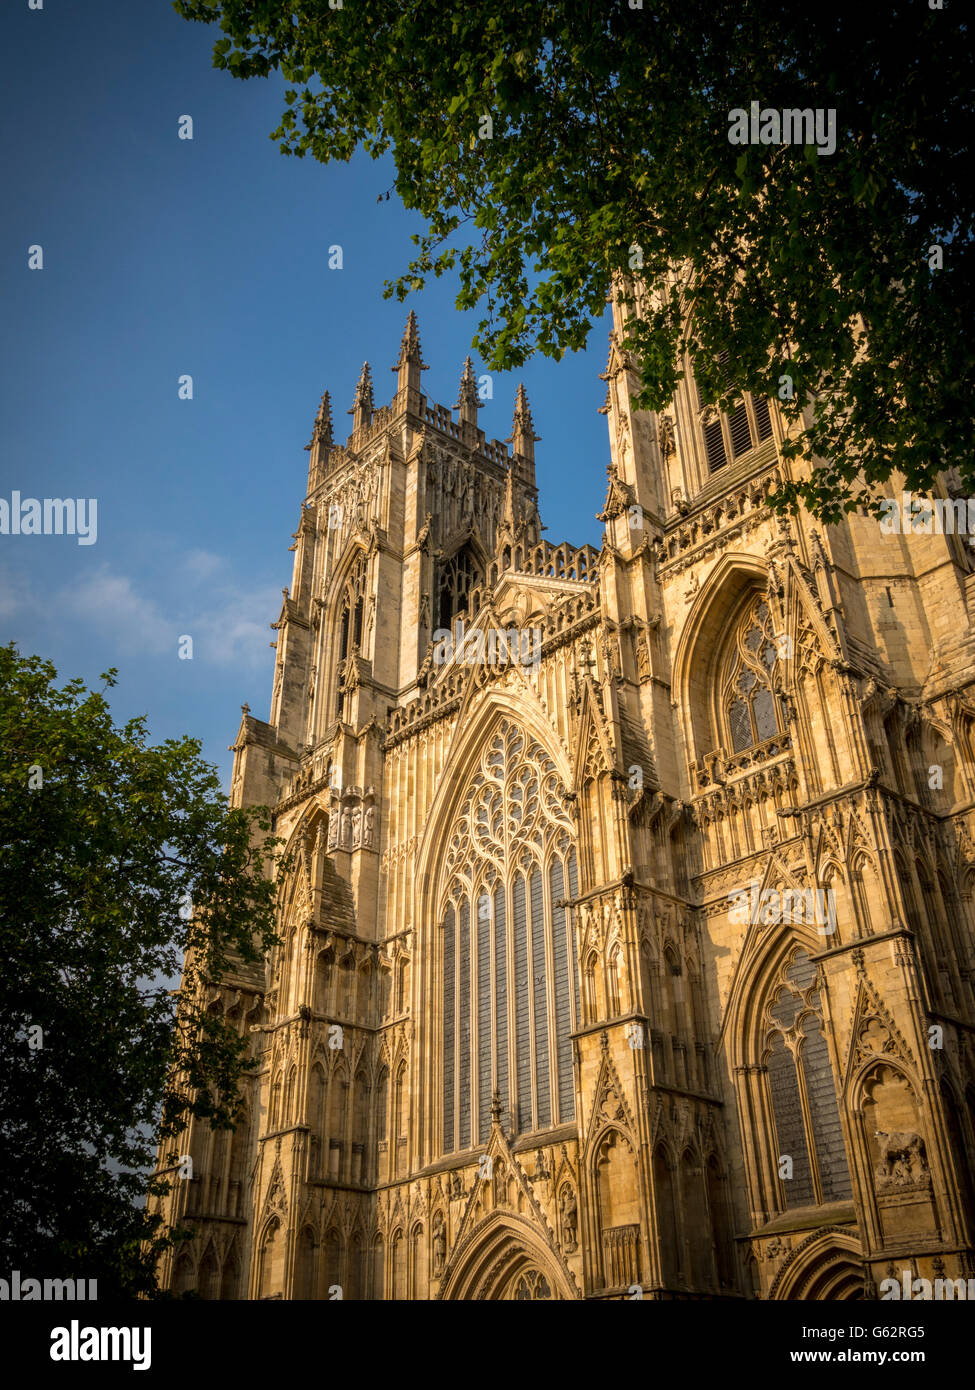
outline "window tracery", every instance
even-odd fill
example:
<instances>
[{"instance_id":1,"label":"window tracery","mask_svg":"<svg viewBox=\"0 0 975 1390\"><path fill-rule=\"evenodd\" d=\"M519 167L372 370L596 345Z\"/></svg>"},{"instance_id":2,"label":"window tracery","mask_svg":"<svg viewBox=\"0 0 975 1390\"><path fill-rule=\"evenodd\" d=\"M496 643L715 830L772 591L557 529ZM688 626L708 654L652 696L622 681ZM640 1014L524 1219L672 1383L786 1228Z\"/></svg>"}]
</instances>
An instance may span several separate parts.
<instances>
[{"instance_id":1,"label":"window tracery","mask_svg":"<svg viewBox=\"0 0 975 1390\"><path fill-rule=\"evenodd\" d=\"M737 753L781 735L785 727L780 701L775 689L776 667L779 657L779 639L775 633L769 606L761 594L757 593L738 622L725 659L720 699L722 716L729 735L732 751Z\"/></svg>"},{"instance_id":2,"label":"window tracery","mask_svg":"<svg viewBox=\"0 0 975 1390\"><path fill-rule=\"evenodd\" d=\"M788 1209L850 1199L852 1192L833 1074L823 1024L816 969L803 949L796 949L785 964L771 990L765 1016L765 1058L777 1145L776 1165L782 1176L784 1157L791 1159L791 1175L782 1179Z\"/></svg>"},{"instance_id":3,"label":"window tracery","mask_svg":"<svg viewBox=\"0 0 975 1390\"><path fill-rule=\"evenodd\" d=\"M554 1296L550 1285L544 1274L537 1270L528 1270L516 1276L512 1283L509 1297L513 1300L524 1301L545 1301L552 1300Z\"/></svg>"},{"instance_id":4,"label":"window tracery","mask_svg":"<svg viewBox=\"0 0 975 1390\"><path fill-rule=\"evenodd\" d=\"M448 629L457 615L467 609L469 590L481 581L482 576L471 546L467 544L438 566L437 578L436 609L439 629Z\"/></svg>"},{"instance_id":5,"label":"window tracery","mask_svg":"<svg viewBox=\"0 0 975 1390\"><path fill-rule=\"evenodd\" d=\"M443 1151L466 1148L489 1137L493 1093L497 1091L515 1132L543 1129L574 1117L570 1034L577 1011L575 941L564 900L578 892L575 850L563 787L552 759L530 735L505 719L487 745L456 818L444 861L441 901L443 993Z\"/></svg>"}]
</instances>

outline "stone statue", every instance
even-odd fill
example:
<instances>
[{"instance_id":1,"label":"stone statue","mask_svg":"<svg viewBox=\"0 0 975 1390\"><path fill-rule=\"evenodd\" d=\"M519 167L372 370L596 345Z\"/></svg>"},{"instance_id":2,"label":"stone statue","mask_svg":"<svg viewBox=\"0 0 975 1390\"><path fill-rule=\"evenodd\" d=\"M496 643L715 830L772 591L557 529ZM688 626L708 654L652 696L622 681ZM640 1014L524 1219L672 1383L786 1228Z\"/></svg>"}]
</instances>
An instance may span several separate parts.
<instances>
[{"instance_id":1,"label":"stone statue","mask_svg":"<svg viewBox=\"0 0 975 1390\"><path fill-rule=\"evenodd\" d=\"M645 633L640 633L637 639L637 653L639 677L641 681L649 679L651 672L651 664L649 642Z\"/></svg>"},{"instance_id":2,"label":"stone statue","mask_svg":"<svg viewBox=\"0 0 975 1390\"><path fill-rule=\"evenodd\" d=\"M577 1217L577 1202L574 1190L568 1184L562 1191L560 1206L564 1242L567 1250L573 1250L576 1245Z\"/></svg>"},{"instance_id":3,"label":"stone statue","mask_svg":"<svg viewBox=\"0 0 975 1390\"><path fill-rule=\"evenodd\" d=\"M661 454L665 460L675 451L675 438L674 423L670 416L664 415L660 417L658 428L658 437Z\"/></svg>"},{"instance_id":4,"label":"stone statue","mask_svg":"<svg viewBox=\"0 0 975 1390\"><path fill-rule=\"evenodd\" d=\"M433 1240L434 1272L437 1276L442 1272L446 1257L446 1239L444 1218L442 1213L438 1211L434 1219Z\"/></svg>"}]
</instances>

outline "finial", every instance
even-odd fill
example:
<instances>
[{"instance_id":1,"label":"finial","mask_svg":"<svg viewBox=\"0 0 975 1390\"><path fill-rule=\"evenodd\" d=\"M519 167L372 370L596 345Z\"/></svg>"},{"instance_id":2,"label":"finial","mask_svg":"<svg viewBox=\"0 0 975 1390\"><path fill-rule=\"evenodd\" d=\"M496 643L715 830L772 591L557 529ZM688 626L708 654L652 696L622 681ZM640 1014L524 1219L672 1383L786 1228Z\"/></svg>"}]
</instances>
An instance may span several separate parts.
<instances>
[{"instance_id":1,"label":"finial","mask_svg":"<svg viewBox=\"0 0 975 1390\"><path fill-rule=\"evenodd\" d=\"M422 352L418 332L418 325L415 313L412 309L409 314L401 342L399 357L396 365L391 370L397 373L405 364L414 364L421 370L427 370L427 364L422 361Z\"/></svg>"},{"instance_id":2,"label":"finial","mask_svg":"<svg viewBox=\"0 0 975 1390\"><path fill-rule=\"evenodd\" d=\"M492 1094L491 1107L491 1114L493 1123L500 1125L502 1110L502 1101L501 1094L499 1089L495 1089Z\"/></svg>"}]
</instances>

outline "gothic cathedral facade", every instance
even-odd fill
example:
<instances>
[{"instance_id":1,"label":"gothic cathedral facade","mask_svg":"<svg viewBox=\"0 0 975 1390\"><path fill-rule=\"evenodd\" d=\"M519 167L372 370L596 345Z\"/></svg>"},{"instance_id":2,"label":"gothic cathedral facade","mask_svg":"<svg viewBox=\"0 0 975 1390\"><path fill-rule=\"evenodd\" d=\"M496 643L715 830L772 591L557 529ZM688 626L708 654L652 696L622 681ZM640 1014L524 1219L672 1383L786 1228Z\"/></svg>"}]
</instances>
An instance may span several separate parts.
<instances>
[{"instance_id":1,"label":"gothic cathedral facade","mask_svg":"<svg viewBox=\"0 0 975 1390\"><path fill-rule=\"evenodd\" d=\"M783 426L773 402L742 395L728 414L702 407L689 374L667 415L634 410L636 377L613 329L606 380L611 453L600 550L543 540L537 504L532 414L519 388L509 449L477 428L477 387L468 359L455 415L422 395L420 340L412 313L401 344L392 404L375 408L368 366L359 380L347 443L334 443L327 393L315 423L290 589L283 592L269 720L244 712L234 745L233 804L267 804L295 862L279 884L279 944L265 964L211 983L211 1007L236 1022L257 1060L236 1132L190 1129L193 1178L174 1182L163 1212L195 1232L161 1267L164 1286L224 1299L875 1299L885 1277L971 1278L975 1237L975 762L975 580L969 554L952 535L880 536L878 522L855 514L833 527L773 514L765 497L784 475Z\"/></svg>"}]
</instances>

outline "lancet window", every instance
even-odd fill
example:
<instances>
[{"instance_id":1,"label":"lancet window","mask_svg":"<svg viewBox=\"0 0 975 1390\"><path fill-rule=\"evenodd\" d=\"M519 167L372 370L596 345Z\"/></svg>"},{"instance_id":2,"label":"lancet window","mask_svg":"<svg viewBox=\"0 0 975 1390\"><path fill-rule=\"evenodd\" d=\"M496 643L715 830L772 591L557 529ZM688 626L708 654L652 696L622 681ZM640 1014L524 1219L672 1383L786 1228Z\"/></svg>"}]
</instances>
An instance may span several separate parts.
<instances>
[{"instance_id":1,"label":"lancet window","mask_svg":"<svg viewBox=\"0 0 975 1390\"><path fill-rule=\"evenodd\" d=\"M851 1185L844 1141L814 964L803 949L795 950L769 992L764 1019L766 1069L777 1144L776 1164L788 1209L850 1199Z\"/></svg>"},{"instance_id":2,"label":"lancet window","mask_svg":"<svg viewBox=\"0 0 975 1390\"><path fill-rule=\"evenodd\" d=\"M437 573L437 587L436 610L439 628L443 630L449 629L455 617L467 609L470 589L481 581L482 576L471 546L467 544L439 565Z\"/></svg>"},{"instance_id":3,"label":"lancet window","mask_svg":"<svg viewBox=\"0 0 975 1390\"><path fill-rule=\"evenodd\" d=\"M352 658L359 655L363 638L364 609L366 582L366 564L364 556L360 555L347 578L338 607L338 661L336 671L336 700L340 717L343 713L343 693L348 687L349 666Z\"/></svg>"}]
</instances>

